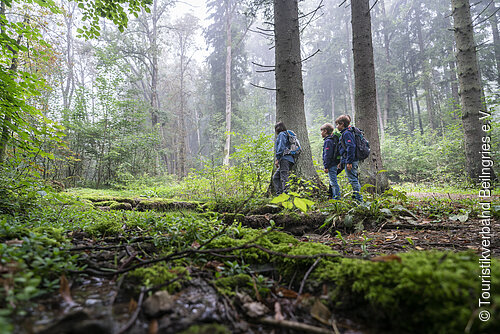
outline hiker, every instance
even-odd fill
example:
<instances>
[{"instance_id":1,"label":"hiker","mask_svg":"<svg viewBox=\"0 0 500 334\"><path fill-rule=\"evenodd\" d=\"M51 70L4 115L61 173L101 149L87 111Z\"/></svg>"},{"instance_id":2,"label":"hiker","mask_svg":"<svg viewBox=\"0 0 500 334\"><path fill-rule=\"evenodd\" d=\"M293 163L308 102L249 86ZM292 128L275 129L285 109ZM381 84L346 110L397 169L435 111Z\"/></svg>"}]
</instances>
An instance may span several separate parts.
<instances>
[{"instance_id":1,"label":"hiker","mask_svg":"<svg viewBox=\"0 0 500 334\"><path fill-rule=\"evenodd\" d=\"M363 200L360 190L361 189L358 177L358 170L359 162L356 157L356 141L351 127L350 126L350 117L346 115L343 115L338 117L335 121L337 128L341 133L339 149L339 152L341 156L341 161L338 166L339 169L345 169L348 180L352 187L353 191L353 197L357 202L362 202Z\"/></svg>"},{"instance_id":2,"label":"hiker","mask_svg":"<svg viewBox=\"0 0 500 334\"><path fill-rule=\"evenodd\" d=\"M275 126L276 141L275 144L275 164L277 169L273 177L273 183L277 196L284 192L288 193L288 183L290 171L295 163L294 155L301 152L292 152L291 149L290 137L294 136L295 141L298 142L295 135L292 130L287 130L283 122L278 122ZM300 144L299 149L300 151Z\"/></svg>"},{"instance_id":3,"label":"hiker","mask_svg":"<svg viewBox=\"0 0 500 334\"><path fill-rule=\"evenodd\" d=\"M321 135L324 141L323 148L323 158L324 172L328 174L329 178L329 183L331 191L328 192L334 200L340 200L340 188L337 181L337 174L338 164L340 163L339 154L339 141L340 133L334 132L334 128L333 124L329 123L325 123L320 127Z\"/></svg>"}]
</instances>

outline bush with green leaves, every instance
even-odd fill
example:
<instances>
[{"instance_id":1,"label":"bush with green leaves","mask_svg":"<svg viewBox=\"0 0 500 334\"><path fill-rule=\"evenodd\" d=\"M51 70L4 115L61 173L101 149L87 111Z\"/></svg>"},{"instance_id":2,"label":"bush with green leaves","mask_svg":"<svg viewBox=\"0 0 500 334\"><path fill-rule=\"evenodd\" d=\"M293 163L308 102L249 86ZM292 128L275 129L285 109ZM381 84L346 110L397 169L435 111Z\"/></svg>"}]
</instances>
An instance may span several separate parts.
<instances>
[{"instance_id":1,"label":"bush with green leaves","mask_svg":"<svg viewBox=\"0 0 500 334\"><path fill-rule=\"evenodd\" d=\"M62 235L61 229L46 227L42 229L32 229L30 225L24 222L20 218L9 215L0 215L0 279L3 283L0 287L0 324L10 322L1 316L11 316L16 313L23 314L26 307L32 299L55 290L59 285L61 275L71 270L78 270L77 261L78 255L74 255L68 251L72 244Z\"/></svg>"},{"instance_id":2,"label":"bush with green leaves","mask_svg":"<svg viewBox=\"0 0 500 334\"><path fill-rule=\"evenodd\" d=\"M226 199L246 199L252 196L256 196L266 191L269 184L273 163L272 142L271 137L261 133L256 138L240 135L246 139L243 144L236 147L234 152L230 158L233 163L231 166L218 166L213 162L206 162L204 166L201 170L190 173L181 183L181 189L178 190L177 195L182 198L191 199L207 200L211 199L216 201L220 201Z\"/></svg>"}]
</instances>

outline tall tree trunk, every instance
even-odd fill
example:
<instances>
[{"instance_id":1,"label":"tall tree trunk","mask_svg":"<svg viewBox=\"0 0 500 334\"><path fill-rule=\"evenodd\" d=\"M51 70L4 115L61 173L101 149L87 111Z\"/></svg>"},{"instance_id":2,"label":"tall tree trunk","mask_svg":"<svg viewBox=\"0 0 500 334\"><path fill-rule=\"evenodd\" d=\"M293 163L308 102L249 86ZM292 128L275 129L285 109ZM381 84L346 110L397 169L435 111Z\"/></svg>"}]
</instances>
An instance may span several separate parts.
<instances>
[{"instance_id":1,"label":"tall tree trunk","mask_svg":"<svg viewBox=\"0 0 500 334\"><path fill-rule=\"evenodd\" d=\"M420 55L420 57L423 67L423 72L422 74L425 93L427 113L428 113L429 123L431 130L436 130L435 114L432 96L431 73L430 75L431 70L429 61L425 54L425 46L422 33L421 12L420 8L421 2L420 0L417 0L414 4L416 18L415 19L415 27L417 35Z\"/></svg>"},{"instance_id":2,"label":"tall tree trunk","mask_svg":"<svg viewBox=\"0 0 500 334\"><path fill-rule=\"evenodd\" d=\"M381 1L380 5L381 7L384 24L383 31L384 43L385 57L387 69L390 73L391 69L390 48L389 32L387 27L388 23L388 19L386 14L385 5L385 1ZM385 95L386 104L382 116L382 125L384 126L380 129L383 131L383 128L387 126L387 121L391 106L391 83L389 77L385 81L386 90ZM383 139L383 133L382 136Z\"/></svg>"},{"instance_id":3,"label":"tall tree trunk","mask_svg":"<svg viewBox=\"0 0 500 334\"><path fill-rule=\"evenodd\" d=\"M377 108L377 113L379 126L380 136L380 142L381 146L383 144L384 134L384 125L382 112L380 106L379 100L378 97L378 93L377 96L377 102L376 100ZM397 123L398 122L394 123L397 124Z\"/></svg>"},{"instance_id":4,"label":"tall tree trunk","mask_svg":"<svg viewBox=\"0 0 500 334\"><path fill-rule=\"evenodd\" d=\"M462 120L465 136L466 169L469 177L474 180L478 180L482 173L481 167L482 163L482 143L483 135L485 134L482 130L482 117L488 114L486 108L481 98L481 83L480 79L471 17L469 0L452 0L452 12L454 23L454 31L457 50L457 54L456 52L462 112ZM491 178L496 179L493 169L489 169Z\"/></svg>"},{"instance_id":5,"label":"tall tree trunk","mask_svg":"<svg viewBox=\"0 0 500 334\"><path fill-rule=\"evenodd\" d=\"M490 16L489 20L492 30L495 57L496 61L497 75L497 80L498 86L500 89L500 37L498 25L498 14L497 9L495 5L495 1L492 1L489 7L488 15Z\"/></svg>"},{"instance_id":6,"label":"tall tree trunk","mask_svg":"<svg viewBox=\"0 0 500 334\"><path fill-rule=\"evenodd\" d=\"M178 131L179 135L177 139L178 139L178 156L177 175L182 178L186 175L186 138L185 117L184 84L185 65L184 63L186 54L185 41L183 37L182 32L179 33L180 57L180 106L178 114Z\"/></svg>"},{"instance_id":7,"label":"tall tree trunk","mask_svg":"<svg viewBox=\"0 0 500 334\"><path fill-rule=\"evenodd\" d=\"M450 83L451 93L451 97L453 101L453 106L456 107L460 103L460 99L458 91L458 81L456 73L456 64L454 54L454 44L453 40L448 40L450 41L445 43L445 48L446 54L449 58L448 65L448 79ZM448 30L452 31L452 24L451 19L446 18L446 25Z\"/></svg>"},{"instance_id":8,"label":"tall tree trunk","mask_svg":"<svg viewBox=\"0 0 500 334\"><path fill-rule=\"evenodd\" d=\"M77 5L76 1L68 3L69 8L65 14L64 19L66 26L66 36L67 40L66 45L66 60L68 72L66 76L64 81L61 81L61 85L64 82L64 86L62 90L63 106L66 110L70 107L72 99L73 94L75 89L74 66L74 40L73 33L74 15Z\"/></svg>"},{"instance_id":9,"label":"tall tree trunk","mask_svg":"<svg viewBox=\"0 0 500 334\"><path fill-rule=\"evenodd\" d=\"M151 107L152 127L155 128L158 123L158 112L159 106L157 86L158 86L158 56L157 33L157 22L158 18L157 11L157 0L153 0L152 21L152 28L150 40L152 52L151 59L152 64L151 73Z\"/></svg>"},{"instance_id":10,"label":"tall tree trunk","mask_svg":"<svg viewBox=\"0 0 500 334\"><path fill-rule=\"evenodd\" d=\"M408 79L409 74L408 71L409 71L406 60L406 57L403 56L403 71L402 75L407 99L408 110L408 114L410 122L410 132L413 133L415 126L414 112L412 96L412 92L410 91L409 84L409 77Z\"/></svg>"},{"instance_id":11,"label":"tall tree trunk","mask_svg":"<svg viewBox=\"0 0 500 334\"><path fill-rule=\"evenodd\" d=\"M296 165L296 175L305 179L315 180L319 183L319 178L313 165L311 149L307 131L304 104L304 96L302 76L302 67L300 49L300 42L298 12L298 0L274 0L274 21L275 55L276 105L276 121L283 121L288 129L293 130L297 135L301 143L303 151Z\"/></svg>"},{"instance_id":12,"label":"tall tree trunk","mask_svg":"<svg viewBox=\"0 0 500 334\"><path fill-rule=\"evenodd\" d=\"M334 83L332 79L331 86L331 118L334 122L335 118L335 98Z\"/></svg>"},{"instance_id":13,"label":"tall tree trunk","mask_svg":"<svg viewBox=\"0 0 500 334\"><path fill-rule=\"evenodd\" d=\"M369 9L369 0L351 0L352 20L353 47L354 67L355 91L356 124L365 131L365 135L370 142L371 152L370 156L366 159L361 170L361 180L377 186L377 191L385 190L388 186L388 180L386 174L378 172L383 169L381 155L378 126L377 125L377 110L376 91L375 74L371 28L371 21Z\"/></svg>"},{"instance_id":14,"label":"tall tree trunk","mask_svg":"<svg viewBox=\"0 0 500 334\"><path fill-rule=\"evenodd\" d=\"M2 122L2 129L0 137L0 165L5 161L7 149L7 146L11 136L10 131L10 127L12 120L13 110L3 110L4 116ZM8 73L13 73L17 72L18 63L17 50L11 48L12 56L11 65ZM6 5L4 1L0 1L0 14L5 17L6 9ZM2 23L0 26L0 30L2 34L5 34L5 29ZM18 44L20 43L22 36L21 34L18 38ZM12 107L7 102L7 108L11 109ZM11 47L8 45L9 49Z\"/></svg>"},{"instance_id":15,"label":"tall tree trunk","mask_svg":"<svg viewBox=\"0 0 500 334\"><path fill-rule=\"evenodd\" d=\"M413 85L413 91L415 98L416 105L417 111L418 120L419 124L419 127L421 135L424 133L423 126L421 111L419 99L417 90L415 85L416 81L416 79L414 69L414 64L411 64L411 70Z\"/></svg>"},{"instance_id":16,"label":"tall tree trunk","mask_svg":"<svg viewBox=\"0 0 500 334\"><path fill-rule=\"evenodd\" d=\"M351 108L352 108L350 113L348 114L352 114L352 118L354 119L356 110L355 109L355 102L353 85L352 72L352 66L351 62L352 58L352 49L349 38L350 36L350 31L348 22L347 20L345 21L346 27L346 32L347 40L346 38L347 46L347 77L348 81L349 93Z\"/></svg>"},{"instance_id":17,"label":"tall tree trunk","mask_svg":"<svg viewBox=\"0 0 500 334\"><path fill-rule=\"evenodd\" d=\"M225 92L226 112L225 110L226 118L226 139L225 143L224 152L223 165L229 166L229 160L231 144L231 122L232 114L231 91L231 79L232 57L232 36L231 11L232 13L231 4L231 0L225 0L226 12L226 51L225 74Z\"/></svg>"}]
</instances>

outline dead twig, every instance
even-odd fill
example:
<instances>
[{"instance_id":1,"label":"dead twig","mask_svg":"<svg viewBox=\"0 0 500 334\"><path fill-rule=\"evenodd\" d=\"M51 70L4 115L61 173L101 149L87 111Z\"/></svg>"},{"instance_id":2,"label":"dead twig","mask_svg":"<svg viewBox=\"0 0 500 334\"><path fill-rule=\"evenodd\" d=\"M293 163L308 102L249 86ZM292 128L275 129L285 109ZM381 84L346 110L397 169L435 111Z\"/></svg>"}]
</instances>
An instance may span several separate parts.
<instances>
[{"instance_id":1,"label":"dead twig","mask_svg":"<svg viewBox=\"0 0 500 334\"><path fill-rule=\"evenodd\" d=\"M142 287L141 290L136 309L133 314L131 318L129 320L116 334L123 334L131 328L134 324L137 319L141 309L146 289L144 288L146 287Z\"/></svg>"},{"instance_id":2,"label":"dead twig","mask_svg":"<svg viewBox=\"0 0 500 334\"><path fill-rule=\"evenodd\" d=\"M306 281L308 277L312 271L317 265L321 259L322 258L317 258L313 265L311 266L304 276L303 280L302 280L298 293L299 297L301 295Z\"/></svg>"},{"instance_id":3,"label":"dead twig","mask_svg":"<svg viewBox=\"0 0 500 334\"><path fill-rule=\"evenodd\" d=\"M267 325L296 330L309 333L326 334L330 334L333 332L327 329L297 322L293 321L285 320L276 320L272 318L268 317L264 317L256 320L258 322Z\"/></svg>"}]
</instances>

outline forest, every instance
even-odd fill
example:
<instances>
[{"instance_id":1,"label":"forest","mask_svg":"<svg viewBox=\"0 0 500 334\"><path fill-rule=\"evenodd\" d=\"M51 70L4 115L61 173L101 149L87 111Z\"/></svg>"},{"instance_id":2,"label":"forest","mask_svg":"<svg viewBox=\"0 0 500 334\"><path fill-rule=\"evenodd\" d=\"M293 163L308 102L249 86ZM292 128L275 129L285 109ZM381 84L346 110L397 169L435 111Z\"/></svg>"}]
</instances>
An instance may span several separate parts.
<instances>
[{"instance_id":1,"label":"forest","mask_svg":"<svg viewBox=\"0 0 500 334\"><path fill-rule=\"evenodd\" d=\"M500 154L500 0L0 0L0 334L249 333L442 334L500 332L500 224L499 158ZM349 162L337 177L341 196L335 197L325 160L324 125L346 115L369 143L371 153L359 163L359 193L353 186ZM301 154L295 159L283 194L272 178L283 170L282 163L275 164L280 137L274 126L282 121L300 140Z\"/></svg>"}]
</instances>

